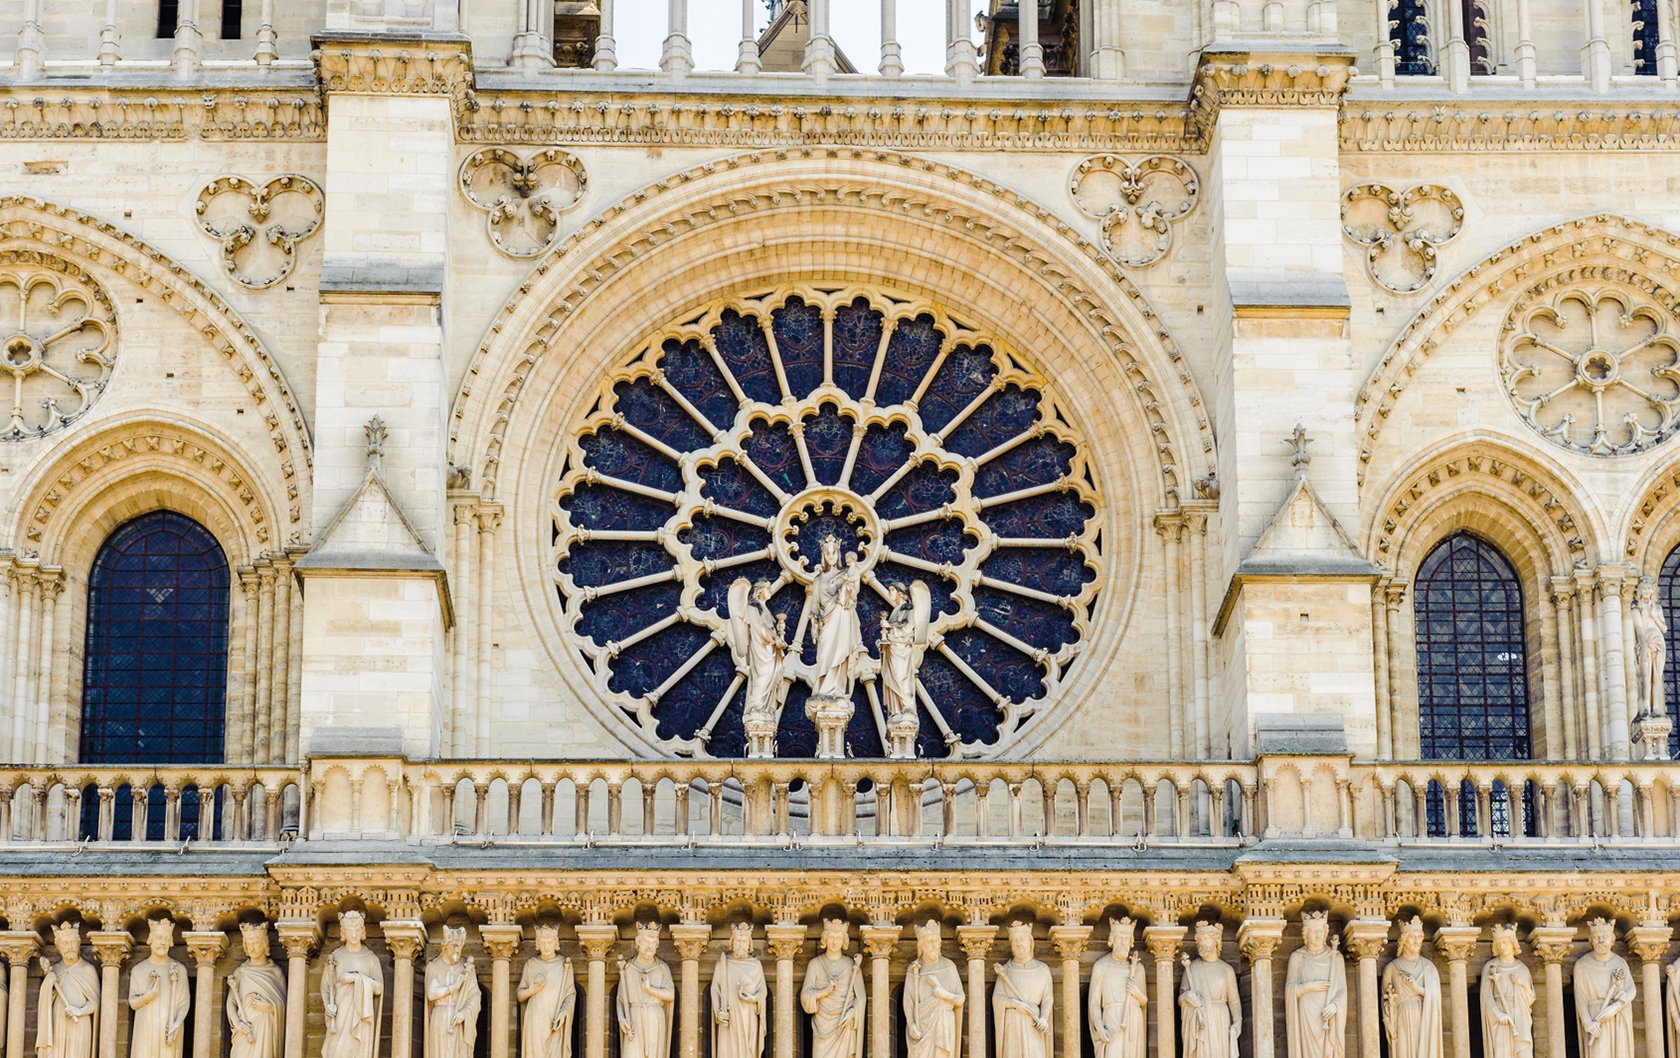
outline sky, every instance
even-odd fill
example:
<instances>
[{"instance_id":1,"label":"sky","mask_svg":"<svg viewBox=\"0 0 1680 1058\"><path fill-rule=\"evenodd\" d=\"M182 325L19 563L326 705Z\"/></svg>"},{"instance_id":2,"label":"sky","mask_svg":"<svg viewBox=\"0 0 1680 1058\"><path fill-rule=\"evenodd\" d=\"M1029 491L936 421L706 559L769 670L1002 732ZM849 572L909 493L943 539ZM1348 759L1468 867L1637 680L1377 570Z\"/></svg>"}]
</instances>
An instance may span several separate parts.
<instances>
[{"instance_id":1,"label":"sky","mask_svg":"<svg viewBox=\"0 0 1680 1058\"><path fill-rule=\"evenodd\" d=\"M942 74L945 60L944 0L897 0L898 38L901 44L907 74ZM739 43L741 0L688 0L689 30L698 69L732 69L735 62ZM656 68L666 31L667 0L621 0L614 6L620 67ZM875 73L879 58L880 27L879 0L831 0L831 34L861 72ZM758 10L757 28L762 31L768 21L762 0L755 0ZM986 0L968 0L977 12L987 7Z\"/></svg>"}]
</instances>

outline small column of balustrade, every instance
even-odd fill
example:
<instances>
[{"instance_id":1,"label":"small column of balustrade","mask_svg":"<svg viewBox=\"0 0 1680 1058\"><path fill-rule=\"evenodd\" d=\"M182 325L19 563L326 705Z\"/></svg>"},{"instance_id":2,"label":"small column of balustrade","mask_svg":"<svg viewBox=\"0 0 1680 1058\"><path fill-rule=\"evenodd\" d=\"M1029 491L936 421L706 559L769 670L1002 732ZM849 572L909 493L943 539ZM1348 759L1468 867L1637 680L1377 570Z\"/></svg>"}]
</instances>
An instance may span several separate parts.
<instances>
[{"instance_id":1,"label":"small column of balustrade","mask_svg":"<svg viewBox=\"0 0 1680 1058\"><path fill-rule=\"evenodd\" d=\"M600 18L598 35L596 39L593 63L595 69L604 72L614 71L617 67L616 42L614 35L614 0L598 0Z\"/></svg>"},{"instance_id":2,"label":"small column of balustrade","mask_svg":"<svg viewBox=\"0 0 1680 1058\"><path fill-rule=\"evenodd\" d=\"M762 68L757 40L756 23L758 0L741 0L741 37L738 48L736 71L742 73L759 73Z\"/></svg>"},{"instance_id":3,"label":"small column of balustrade","mask_svg":"<svg viewBox=\"0 0 1680 1058\"><path fill-rule=\"evenodd\" d=\"M977 51L972 36L967 0L947 0L947 35L946 74L963 87L972 83L978 72Z\"/></svg>"},{"instance_id":4,"label":"small column of balustrade","mask_svg":"<svg viewBox=\"0 0 1680 1058\"><path fill-rule=\"evenodd\" d=\"M1018 0L1018 65L1021 76L1028 79L1042 78L1045 74L1043 47L1039 41L1039 0Z\"/></svg>"},{"instance_id":5,"label":"small column of balustrade","mask_svg":"<svg viewBox=\"0 0 1680 1058\"><path fill-rule=\"evenodd\" d=\"M879 71L883 76L896 77L903 73L902 51L897 35L896 0L881 0L881 18Z\"/></svg>"},{"instance_id":6,"label":"small column of balustrade","mask_svg":"<svg viewBox=\"0 0 1680 1058\"><path fill-rule=\"evenodd\" d=\"M688 0L668 0L668 32L665 38L660 63L661 69L666 73L681 76L693 70L694 64L691 42L687 34Z\"/></svg>"}]
</instances>

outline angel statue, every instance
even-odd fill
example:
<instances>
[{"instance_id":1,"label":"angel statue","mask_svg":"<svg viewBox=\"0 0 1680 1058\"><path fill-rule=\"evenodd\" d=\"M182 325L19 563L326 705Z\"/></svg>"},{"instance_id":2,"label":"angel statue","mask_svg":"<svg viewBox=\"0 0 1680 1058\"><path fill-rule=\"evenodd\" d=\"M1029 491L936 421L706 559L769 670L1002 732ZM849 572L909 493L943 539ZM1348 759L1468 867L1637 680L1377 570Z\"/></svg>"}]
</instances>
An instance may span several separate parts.
<instances>
[{"instance_id":1,"label":"angel statue","mask_svg":"<svg viewBox=\"0 0 1680 1058\"><path fill-rule=\"evenodd\" d=\"M889 737L889 757L893 759L913 759L919 728L916 695L917 675L927 646L931 601L929 589L924 582L917 580L910 584L908 592L902 584L889 584L887 597L890 608L883 620L879 645L881 670L880 683L881 704L886 714Z\"/></svg>"},{"instance_id":2,"label":"angel statue","mask_svg":"<svg viewBox=\"0 0 1680 1058\"><path fill-rule=\"evenodd\" d=\"M773 614L769 606L773 585L766 580L751 584L743 577L731 583L728 594L729 619L727 629L729 644L737 670L746 686L742 718L749 742L748 756L754 758L774 756L774 737L786 691L783 669L788 646L785 640L785 615Z\"/></svg>"}]
</instances>

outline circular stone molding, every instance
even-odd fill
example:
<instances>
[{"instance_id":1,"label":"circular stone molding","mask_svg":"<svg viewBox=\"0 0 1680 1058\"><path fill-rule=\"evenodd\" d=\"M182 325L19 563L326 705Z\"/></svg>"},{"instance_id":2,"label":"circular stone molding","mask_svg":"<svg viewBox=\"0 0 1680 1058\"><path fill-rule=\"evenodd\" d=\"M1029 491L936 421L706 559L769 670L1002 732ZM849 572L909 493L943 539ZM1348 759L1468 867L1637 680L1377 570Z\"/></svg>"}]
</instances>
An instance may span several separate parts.
<instances>
[{"instance_id":1,"label":"circular stone molding","mask_svg":"<svg viewBox=\"0 0 1680 1058\"><path fill-rule=\"evenodd\" d=\"M0 384L4 391L6 420L0 427L0 441L26 440L61 429L84 414L107 386L116 356L116 326L110 297L89 274L66 260L33 250L0 251Z\"/></svg>"},{"instance_id":2,"label":"circular stone molding","mask_svg":"<svg viewBox=\"0 0 1680 1058\"><path fill-rule=\"evenodd\" d=\"M568 437L553 503L551 568L562 626L604 700L670 752L729 757L743 754L742 687L725 641L729 587L737 578L767 582L793 650L777 741L779 756L811 756L817 739L802 706L814 677L808 596L823 538L835 536L863 574L859 615L870 659L861 667L847 739L854 757L883 756L885 719L875 685L880 627L890 586L923 581L932 597L931 641L919 674L922 756L981 756L1007 743L1054 701L1086 642L1104 558L1096 512L1099 492L1082 439L1043 379L1016 354L933 305L879 290L803 287L717 303L664 328L599 387L597 401Z\"/></svg>"},{"instance_id":3,"label":"circular stone molding","mask_svg":"<svg viewBox=\"0 0 1680 1058\"><path fill-rule=\"evenodd\" d=\"M1548 440L1569 450L1599 455L1628 454L1646 450L1669 438L1680 424L1680 334L1675 325L1675 296L1645 280L1626 275L1629 282L1615 282L1616 276L1602 274L1594 285L1566 284L1556 277L1530 289L1508 313L1501 335L1501 370L1505 389L1522 419Z\"/></svg>"}]
</instances>

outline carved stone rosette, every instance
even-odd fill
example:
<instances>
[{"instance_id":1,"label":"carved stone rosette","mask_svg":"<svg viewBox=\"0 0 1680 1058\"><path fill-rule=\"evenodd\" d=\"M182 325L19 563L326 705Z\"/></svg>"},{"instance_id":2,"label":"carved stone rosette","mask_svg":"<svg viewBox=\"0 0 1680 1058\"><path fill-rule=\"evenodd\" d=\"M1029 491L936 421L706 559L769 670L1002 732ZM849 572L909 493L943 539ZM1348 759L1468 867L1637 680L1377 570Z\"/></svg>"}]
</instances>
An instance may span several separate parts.
<instances>
[{"instance_id":1,"label":"carved stone rosette","mask_svg":"<svg viewBox=\"0 0 1680 1058\"><path fill-rule=\"evenodd\" d=\"M284 174L259 185L240 176L223 176L208 183L196 199L196 218L203 233L220 243L223 272L242 285L256 290L271 287L286 279L295 268L298 244L316 232L322 223L325 202L320 188L310 179L298 174Z\"/></svg>"},{"instance_id":2,"label":"carved stone rosette","mask_svg":"<svg viewBox=\"0 0 1680 1058\"><path fill-rule=\"evenodd\" d=\"M1192 212L1199 198L1199 181L1193 169L1184 161L1164 155L1152 155L1133 163L1115 155L1101 155L1086 159L1074 171L1068 189L1079 210L1101 221L1104 246L1119 263L1131 267L1145 267L1162 259L1172 248L1175 224Z\"/></svg>"},{"instance_id":3,"label":"carved stone rosette","mask_svg":"<svg viewBox=\"0 0 1680 1058\"><path fill-rule=\"evenodd\" d=\"M560 214L577 206L586 191L587 175L584 165L576 156L555 147L524 155L502 148L484 148L470 155L460 168L459 181L463 195L474 208L485 214L487 235L495 249L512 258L531 258L551 249L560 231Z\"/></svg>"},{"instance_id":4,"label":"carved stone rosette","mask_svg":"<svg viewBox=\"0 0 1680 1058\"><path fill-rule=\"evenodd\" d=\"M1418 184L1400 190L1373 181L1349 188L1343 195L1341 212L1346 239L1365 249L1366 272L1374 282L1391 293L1406 294L1419 290L1435 276L1438 266L1438 247L1456 237L1462 229L1464 206L1456 194L1449 189L1435 184Z\"/></svg>"},{"instance_id":5,"label":"carved stone rosette","mask_svg":"<svg viewBox=\"0 0 1680 1058\"><path fill-rule=\"evenodd\" d=\"M0 368L9 376L11 404L8 424L0 432L0 440L25 440L58 430L81 416L106 387L115 363L117 331L111 298L89 274L66 260L36 251L12 250L0 252Z\"/></svg>"},{"instance_id":6,"label":"carved stone rosette","mask_svg":"<svg viewBox=\"0 0 1680 1058\"><path fill-rule=\"evenodd\" d=\"M1647 284L1645 289L1617 282L1589 288L1553 278L1530 289L1507 314L1500 339L1500 362L1503 384L1520 417L1549 441L1571 450L1599 455L1629 454L1649 449L1673 434L1680 416L1680 335L1675 326L1672 294Z\"/></svg>"}]
</instances>

